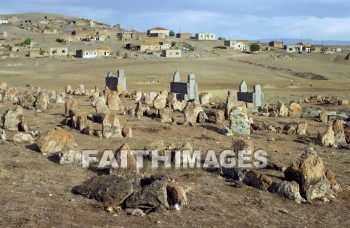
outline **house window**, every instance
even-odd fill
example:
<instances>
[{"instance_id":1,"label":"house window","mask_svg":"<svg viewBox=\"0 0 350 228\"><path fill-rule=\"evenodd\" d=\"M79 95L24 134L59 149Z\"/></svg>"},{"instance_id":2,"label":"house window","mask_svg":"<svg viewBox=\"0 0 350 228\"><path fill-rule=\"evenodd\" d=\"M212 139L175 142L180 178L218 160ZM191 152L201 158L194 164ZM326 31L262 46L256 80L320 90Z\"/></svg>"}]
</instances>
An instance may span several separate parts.
<instances>
[{"instance_id":1,"label":"house window","mask_svg":"<svg viewBox=\"0 0 350 228\"><path fill-rule=\"evenodd\" d=\"M211 35L211 39L212 38L215 36Z\"/></svg>"},{"instance_id":2,"label":"house window","mask_svg":"<svg viewBox=\"0 0 350 228\"><path fill-rule=\"evenodd\" d=\"M180 55L180 53L178 52L176 52L176 55Z\"/></svg>"},{"instance_id":3,"label":"house window","mask_svg":"<svg viewBox=\"0 0 350 228\"><path fill-rule=\"evenodd\" d=\"M62 50L63 55L65 52L65 50Z\"/></svg>"},{"instance_id":4,"label":"house window","mask_svg":"<svg viewBox=\"0 0 350 228\"><path fill-rule=\"evenodd\" d=\"M85 55L89 55L89 52L85 52Z\"/></svg>"},{"instance_id":5,"label":"house window","mask_svg":"<svg viewBox=\"0 0 350 228\"><path fill-rule=\"evenodd\" d=\"M97 55L96 51L95 53L94 51L93 55Z\"/></svg>"}]
</instances>

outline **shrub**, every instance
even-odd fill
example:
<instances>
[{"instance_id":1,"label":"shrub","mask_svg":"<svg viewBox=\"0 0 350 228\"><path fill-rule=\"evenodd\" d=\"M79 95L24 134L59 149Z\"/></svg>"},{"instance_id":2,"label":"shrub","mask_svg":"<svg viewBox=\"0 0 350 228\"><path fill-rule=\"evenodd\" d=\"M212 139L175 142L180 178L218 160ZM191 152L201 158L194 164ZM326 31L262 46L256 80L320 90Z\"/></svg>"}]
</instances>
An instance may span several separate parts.
<instances>
[{"instance_id":1,"label":"shrub","mask_svg":"<svg viewBox=\"0 0 350 228\"><path fill-rule=\"evenodd\" d=\"M251 53L258 52L259 52L261 48L259 44L255 43L254 43L250 45L250 49Z\"/></svg>"},{"instance_id":2,"label":"shrub","mask_svg":"<svg viewBox=\"0 0 350 228\"><path fill-rule=\"evenodd\" d=\"M174 37L175 36L175 32L172 30L169 32L169 36Z\"/></svg>"}]
</instances>

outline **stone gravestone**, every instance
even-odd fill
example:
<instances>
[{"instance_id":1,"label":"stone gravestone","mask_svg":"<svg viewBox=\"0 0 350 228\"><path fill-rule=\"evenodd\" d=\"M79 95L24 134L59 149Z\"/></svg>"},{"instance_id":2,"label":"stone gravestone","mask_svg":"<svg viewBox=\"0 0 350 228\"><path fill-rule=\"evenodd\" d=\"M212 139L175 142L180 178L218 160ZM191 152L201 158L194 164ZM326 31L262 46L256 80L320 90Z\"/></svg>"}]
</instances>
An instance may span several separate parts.
<instances>
[{"instance_id":1,"label":"stone gravestone","mask_svg":"<svg viewBox=\"0 0 350 228\"><path fill-rule=\"evenodd\" d=\"M199 100L198 89L198 85L195 81L195 75L193 74L188 75L188 79L187 83L185 82L180 82L180 76L178 71L176 71L173 77L173 81L170 84L170 93L172 93L176 94L176 98L180 101L196 100L197 101Z\"/></svg>"},{"instance_id":2,"label":"stone gravestone","mask_svg":"<svg viewBox=\"0 0 350 228\"><path fill-rule=\"evenodd\" d=\"M248 106L250 103L253 107L255 111L256 110L259 108L264 106L265 104L264 94L262 92L261 86L259 85L255 85L254 87L254 91L252 92L248 92L247 85L245 81L242 81L239 87L239 92L237 92L237 100L245 102Z\"/></svg>"},{"instance_id":3,"label":"stone gravestone","mask_svg":"<svg viewBox=\"0 0 350 228\"><path fill-rule=\"evenodd\" d=\"M247 85L245 81L243 80L240 85L239 88L239 92L243 92L244 93L248 92L247 89Z\"/></svg>"},{"instance_id":4,"label":"stone gravestone","mask_svg":"<svg viewBox=\"0 0 350 228\"><path fill-rule=\"evenodd\" d=\"M124 72L125 71L121 69L119 70L118 71L118 76L113 76L112 72L110 70L107 74L106 79L106 87L107 87L112 91L117 91L118 84L119 86L120 84L123 91L127 91L126 82L126 77Z\"/></svg>"}]
</instances>

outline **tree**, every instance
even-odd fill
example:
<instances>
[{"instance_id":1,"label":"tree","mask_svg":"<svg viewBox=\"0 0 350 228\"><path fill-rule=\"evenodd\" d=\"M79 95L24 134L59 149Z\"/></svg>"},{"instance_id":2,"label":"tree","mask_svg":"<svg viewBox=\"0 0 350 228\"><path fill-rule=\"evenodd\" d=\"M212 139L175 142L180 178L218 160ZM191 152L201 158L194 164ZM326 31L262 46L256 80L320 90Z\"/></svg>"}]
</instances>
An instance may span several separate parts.
<instances>
[{"instance_id":1,"label":"tree","mask_svg":"<svg viewBox=\"0 0 350 228\"><path fill-rule=\"evenodd\" d=\"M171 42L171 47L172 47L176 46L176 42L174 41Z\"/></svg>"},{"instance_id":2,"label":"tree","mask_svg":"<svg viewBox=\"0 0 350 228\"><path fill-rule=\"evenodd\" d=\"M260 45L257 43L252 43L250 46L250 52L252 53L259 52L261 49Z\"/></svg>"},{"instance_id":3,"label":"tree","mask_svg":"<svg viewBox=\"0 0 350 228\"><path fill-rule=\"evenodd\" d=\"M172 30L169 32L169 36L174 37L175 36L175 32Z\"/></svg>"}]
</instances>

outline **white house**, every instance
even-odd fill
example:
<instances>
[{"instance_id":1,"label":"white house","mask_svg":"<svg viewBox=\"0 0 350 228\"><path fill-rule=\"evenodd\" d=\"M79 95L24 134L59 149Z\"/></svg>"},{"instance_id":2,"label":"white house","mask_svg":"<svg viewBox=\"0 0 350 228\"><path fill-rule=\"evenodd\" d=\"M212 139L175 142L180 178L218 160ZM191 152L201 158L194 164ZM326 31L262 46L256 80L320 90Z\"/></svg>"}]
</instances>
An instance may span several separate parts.
<instances>
[{"instance_id":1,"label":"white house","mask_svg":"<svg viewBox=\"0 0 350 228\"><path fill-rule=\"evenodd\" d=\"M286 45L286 51L289 53L301 53L303 50L303 45L299 44L289 44L291 45Z\"/></svg>"},{"instance_id":2,"label":"white house","mask_svg":"<svg viewBox=\"0 0 350 228\"><path fill-rule=\"evenodd\" d=\"M9 23L8 20L6 20L0 19L0 24L8 24Z\"/></svg>"},{"instance_id":3,"label":"white house","mask_svg":"<svg viewBox=\"0 0 350 228\"><path fill-rule=\"evenodd\" d=\"M164 38L169 36L170 30L165 28L159 27L154 27L156 28L152 28L147 31L147 35L153 37L155 37Z\"/></svg>"},{"instance_id":4,"label":"white house","mask_svg":"<svg viewBox=\"0 0 350 228\"><path fill-rule=\"evenodd\" d=\"M196 36L195 36L197 40L216 40L216 37L214 33L197 33Z\"/></svg>"},{"instance_id":5,"label":"white house","mask_svg":"<svg viewBox=\"0 0 350 228\"><path fill-rule=\"evenodd\" d=\"M182 57L182 55L181 50L175 49L171 49L166 50L163 50L162 52L162 56L164 57L171 58Z\"/></svg>"},{"instance_id":6,"label":"white house","mask_svg":"<svg viewBox=\"0 0 350 228\"><path fill-rule=\"evenodd\" d=\"M248 48L247 43L249 43L249 41L230 40L226 40L225 42L224 40L224 46L232 48L236 50L245 51L249 49L249 46Z\"/></svg>"},{"instance_id":7,"label":"white house","mask_svg":"<svg viewBox=\"0 0 350 228\"><path fill-rule=\"evenodd\" d=\"M81 50L77 50L76 53L76 57L83 58L96 58L98 55L98 50L96 49L83 49Z\"/></svg>"}]
</instances>

